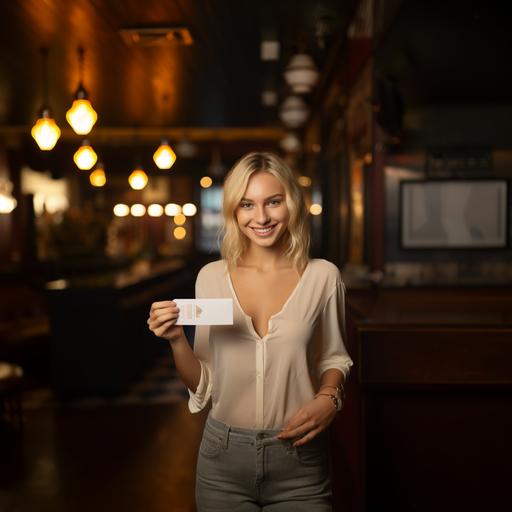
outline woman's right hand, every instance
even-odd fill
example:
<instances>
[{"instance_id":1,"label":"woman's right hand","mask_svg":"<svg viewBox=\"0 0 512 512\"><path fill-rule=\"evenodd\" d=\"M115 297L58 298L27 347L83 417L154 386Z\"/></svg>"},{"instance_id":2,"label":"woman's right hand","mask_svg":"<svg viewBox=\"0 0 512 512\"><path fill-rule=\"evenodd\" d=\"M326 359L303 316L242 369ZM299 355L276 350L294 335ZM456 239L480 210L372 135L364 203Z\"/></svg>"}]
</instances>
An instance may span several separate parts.
<instances>
[{"instance_id":1,"label":"woman's right hand","mask_svg":"<svg viewBox=\"0 0 512 512\"><path fill-rule=\"evenodd\" d=\"M184 331L181 325L175 325L179 314L179 309L174 301L166 301L154 302L151 306L149 317L147 321L150 330L157 336L172 342L176 341L181 338L185 338Z\"/></svg>"}]
</instances>

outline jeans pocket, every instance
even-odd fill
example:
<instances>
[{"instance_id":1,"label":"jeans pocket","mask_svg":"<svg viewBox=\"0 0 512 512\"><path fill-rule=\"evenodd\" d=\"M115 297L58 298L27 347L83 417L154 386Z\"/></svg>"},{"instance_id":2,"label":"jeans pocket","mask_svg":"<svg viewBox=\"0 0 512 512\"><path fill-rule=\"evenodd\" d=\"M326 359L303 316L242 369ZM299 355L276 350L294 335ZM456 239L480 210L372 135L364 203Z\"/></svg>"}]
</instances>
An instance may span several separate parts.
<instances>
[{"instance_id":1,"label":"jeans pocket","mask_svg":"<svg viewBox=\"0 0 512 512\"><path fill-rule=\"evenodd\" d=\"M214 434L204 431L203 435L199 450L199 453L203 456L207 458L216 458L221 453L222 445L222 439Z\"/></svg>"},{"instance_id":2,"label":"jeans pocket","mask_svg":"<svg viewBox=\"0 0 512 512\"><path fill-rule=\"evenodd\" d=\"M314 443L310 442L296 447L296 451L297 457L300 463L305 466L315 466L322 467L326 465L327 461L327 453L325 447L322 443Z\"/></svg>"}]
</instances>

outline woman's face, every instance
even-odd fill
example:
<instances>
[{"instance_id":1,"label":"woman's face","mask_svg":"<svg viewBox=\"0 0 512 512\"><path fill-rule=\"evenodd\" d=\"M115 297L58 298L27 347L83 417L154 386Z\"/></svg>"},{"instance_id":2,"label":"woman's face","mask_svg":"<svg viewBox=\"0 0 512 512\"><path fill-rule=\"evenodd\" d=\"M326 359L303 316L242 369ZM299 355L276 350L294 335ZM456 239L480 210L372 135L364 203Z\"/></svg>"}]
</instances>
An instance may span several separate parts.
<instances>
[{"instance_id":1,"label":"woman's face","mask_svg":"<svg viewBox=\"0 0 512 512\"><path fill-rule=\"evenodd\" d=\"M289 211L285 199L285 189L279 180L270 173L262 171L254 173L250 178L245 193L236 210L236 216L239 227L251 242L263 247L270 247L280 240L287 229L289 217Z\"/></svg>"}]
</instances>

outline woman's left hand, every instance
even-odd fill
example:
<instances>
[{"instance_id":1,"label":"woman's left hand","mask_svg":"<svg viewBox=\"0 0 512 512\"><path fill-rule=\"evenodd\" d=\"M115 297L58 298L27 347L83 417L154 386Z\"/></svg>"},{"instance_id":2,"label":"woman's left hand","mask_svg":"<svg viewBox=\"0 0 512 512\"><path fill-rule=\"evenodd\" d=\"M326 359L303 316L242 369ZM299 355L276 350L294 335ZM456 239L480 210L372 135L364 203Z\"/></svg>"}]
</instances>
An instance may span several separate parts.
<instances>
[{"instance_id":1,"label":"woman's left hand","mask_svg":"<svg viewBox=\"0 0 512 512\"><path fill-rule=\"evenodd\" d=\"M318 434L327 428L337 414L330 396L320 395L303 406L297 412L287 423L281 432L277 437L280 439L291 439L296 438L293 447L302 445L310 441Z\"/></svg>"}]
</instances>

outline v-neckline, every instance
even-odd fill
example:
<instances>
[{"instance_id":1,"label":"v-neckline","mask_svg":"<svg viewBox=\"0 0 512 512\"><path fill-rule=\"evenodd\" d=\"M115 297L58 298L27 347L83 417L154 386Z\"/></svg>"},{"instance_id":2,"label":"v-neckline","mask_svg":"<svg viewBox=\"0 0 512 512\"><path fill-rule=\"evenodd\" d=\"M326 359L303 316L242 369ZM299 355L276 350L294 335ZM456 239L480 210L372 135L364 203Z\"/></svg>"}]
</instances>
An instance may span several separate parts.
<instances>
[{"instance_id":1,"label":"v-neckline","mask_svg":"<svg viewBox=\"0 0 512 512\"><path fill-rule=\"evenodd\" d=\"M227 263L225 261L225 268L227 276L227 279L231 293L238 308L244 317L249 326L252 333L259 341L264 340L268 335L270 331L272 320L283 313L301 285L311 264L311 260L309 260L299 280L278 312L270 316L267 322L267 330L265 336L260 336L254 327L253 318L244 311L239 300L232 281L230 273L227 267Z\"/></svg>"}]
</instances>

